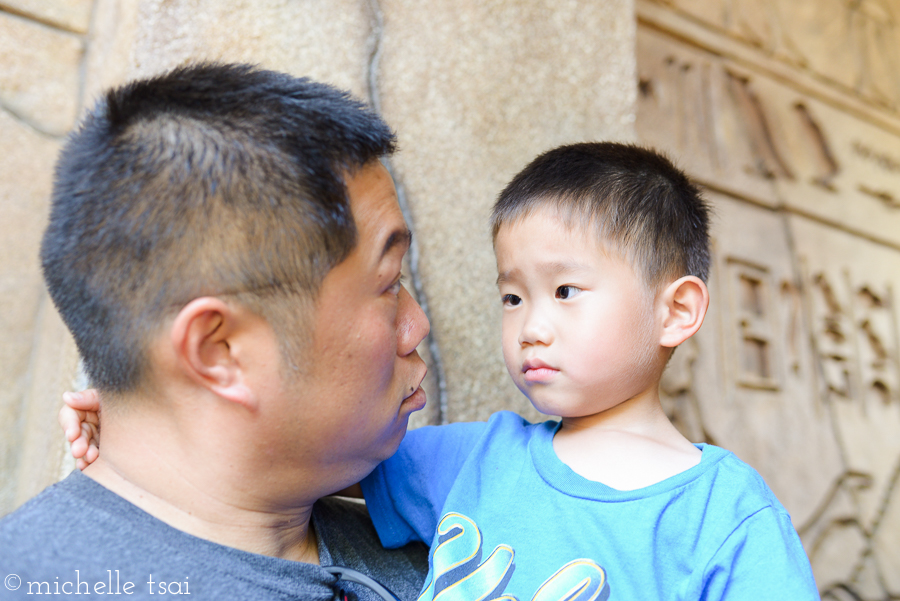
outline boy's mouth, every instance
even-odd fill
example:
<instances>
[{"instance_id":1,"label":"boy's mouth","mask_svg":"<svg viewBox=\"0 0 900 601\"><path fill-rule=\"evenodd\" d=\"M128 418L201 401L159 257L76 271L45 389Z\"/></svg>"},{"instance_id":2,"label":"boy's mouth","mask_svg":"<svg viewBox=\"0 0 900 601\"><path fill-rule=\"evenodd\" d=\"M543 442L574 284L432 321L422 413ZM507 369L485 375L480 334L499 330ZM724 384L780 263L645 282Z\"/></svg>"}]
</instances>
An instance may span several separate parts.
<instances>
[{"instance_id":1,"label":"boy's mouth","mask_svg":"<svg viewBox=\"0 0 900 601\"><path fill-rule=\"evenodd\" d=\"M538 359L530 359L524 362L522 369L525 381L531 383L545 383L550 381L559 371L559 370Z\"/></svg>"}]
</instances>

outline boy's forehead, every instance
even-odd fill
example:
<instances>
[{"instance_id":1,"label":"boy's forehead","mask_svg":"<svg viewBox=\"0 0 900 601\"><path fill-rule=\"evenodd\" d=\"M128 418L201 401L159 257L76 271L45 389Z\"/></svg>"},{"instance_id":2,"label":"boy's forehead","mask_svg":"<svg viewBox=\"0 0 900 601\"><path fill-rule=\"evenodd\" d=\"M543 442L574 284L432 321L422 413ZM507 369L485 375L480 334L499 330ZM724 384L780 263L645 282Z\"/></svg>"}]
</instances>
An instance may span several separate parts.
<instances>
[{"instance_id":1,"label":"boy's forehead","mask_svg":"<svg viewBox=\"0 0 900 601\"><path fill-rule=\"evenodd\" d=\"M564 273L586 272L598 269L597 259L624 262L639 280L645 280L643 272L628 255L613 242L602 235L601 230L593 221L569 218L551 206L538 209L499 225L494 243L498 272L498 284L519 276L533 274L546 275ZM523 261L522 249L528 250L529 260Z\"/></svg>"},{"instance_id":2,"label":"boy's forehead","mask_svg":"<svg viewBox=\"0 0 900 601\"><path fill-rule=\"evenodd\" d=\"M498 229L494 241L495 252L499 252L501 245L521 244L539 239L543 241L554 240L559 242L564 248L578 245L607 254L618 254L613 246L601 234L601 230L591 221L564 214L551 207L540 207L501 224Z\"/></svg>"}]
</instances>

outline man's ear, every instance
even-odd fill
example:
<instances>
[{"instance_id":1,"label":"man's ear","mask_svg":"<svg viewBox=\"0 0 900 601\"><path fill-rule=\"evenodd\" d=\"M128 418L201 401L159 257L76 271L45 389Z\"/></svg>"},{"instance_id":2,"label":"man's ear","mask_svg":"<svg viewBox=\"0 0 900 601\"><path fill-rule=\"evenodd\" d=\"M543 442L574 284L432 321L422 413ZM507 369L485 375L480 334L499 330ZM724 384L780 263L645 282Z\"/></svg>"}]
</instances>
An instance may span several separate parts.
<instances>
[{"instance_id":1,"label":"man's ear","mask_svg":"<svg viewBox=\"0 0 900 601\"><path fill-rule=\"evenodd\" d=\"M692 336L701 326L706 314L709 302L709 294L705 283L696 276L685 276L668 285L659 297L664 315L660 342L661 346L674 348Z\"/></svg>"},{"instance_id":2,"label":"man's ear","mask_svg":"<svg viewBox=\"0 0 900 601\"><path fill-rule=\"evenodd\" d=\"M235 352L231 342L241 326L241 312L216 297L202 297L193 300L179 311L170 329L170 337L176 361L182 372L195 382L222 398L244 406L251 410L256 408L256 397L246 384L241 359Z\"/></svg>"}]
</instances>

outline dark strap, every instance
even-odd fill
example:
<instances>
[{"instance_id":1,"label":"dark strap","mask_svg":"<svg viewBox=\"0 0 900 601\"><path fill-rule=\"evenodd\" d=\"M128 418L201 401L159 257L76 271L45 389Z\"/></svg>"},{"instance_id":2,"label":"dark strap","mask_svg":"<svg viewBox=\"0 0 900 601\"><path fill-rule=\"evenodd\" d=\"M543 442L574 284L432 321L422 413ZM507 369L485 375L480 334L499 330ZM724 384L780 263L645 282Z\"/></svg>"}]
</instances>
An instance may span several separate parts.
<instances>
[{"instance_id":1,"label":"dark strap","mask_svg":"<svg viewBox=\"0 0 900 601\"><path fill-rule=\"evenodd\" d=\"M335 575L339 578L335 586L339 586L341 580L348 582L360 584L365 586L371 589L386 601L401 601L397 596L384 586L372 578L360 572L350 568L339 566L327 566L323 568L330 573ZM349 594L345 592L341 589L341 601L355 601L355 595Z\"/></svg>"}]
</instances>

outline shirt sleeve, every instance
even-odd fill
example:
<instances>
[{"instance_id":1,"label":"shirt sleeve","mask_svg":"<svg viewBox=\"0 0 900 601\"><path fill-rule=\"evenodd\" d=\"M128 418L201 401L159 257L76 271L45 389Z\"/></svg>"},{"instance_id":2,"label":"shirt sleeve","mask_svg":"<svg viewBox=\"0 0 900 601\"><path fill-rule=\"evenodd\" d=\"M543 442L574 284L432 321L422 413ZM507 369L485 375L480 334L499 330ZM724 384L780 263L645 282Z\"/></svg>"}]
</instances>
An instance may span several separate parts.
<instances>
[{"instance_id":1,"label":"shirt sleeve","mask_svg":"<svg viewBox=\"0 0 900 601\"><path fill-rule=\"evenodd\" d=\"M732 533L715 554L706 568L702 593L699 598L704 601L756 601L763 599L774 601L816 601L820 599L807 556L787 514L768 506L748 517Z\"/></svg>"},{"instance_id":2,"label":"shirt sleeve","mask_svg":"<svg viewBox=\"0 0 900 601\"><path fill-rule=\"evenodd\" d=\"M430 545L444 503L463 465L485 432L487 424L479 422L424 427L408 432L395 455L378 466L361 484L370 515L383 545L387 548L395 548L413 541L420 541Z\"/></svg>"}]
</instances>

